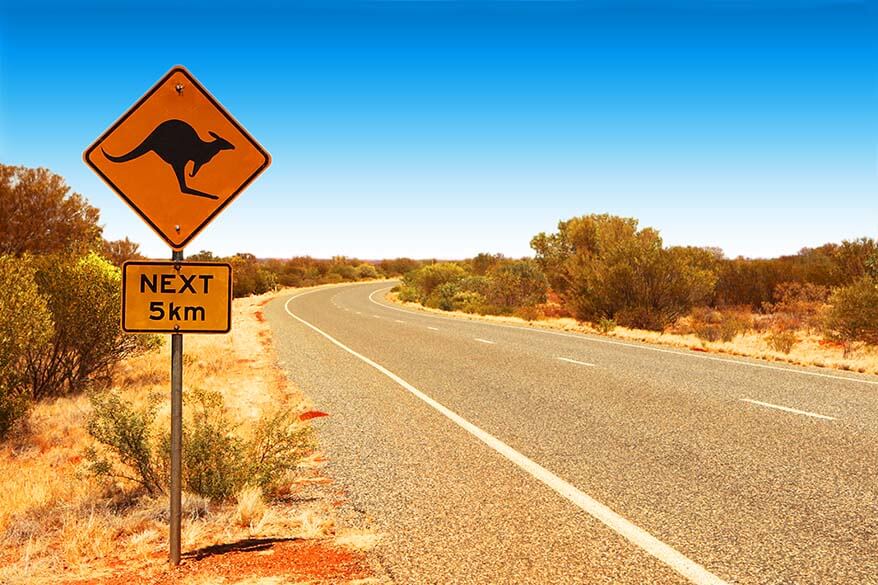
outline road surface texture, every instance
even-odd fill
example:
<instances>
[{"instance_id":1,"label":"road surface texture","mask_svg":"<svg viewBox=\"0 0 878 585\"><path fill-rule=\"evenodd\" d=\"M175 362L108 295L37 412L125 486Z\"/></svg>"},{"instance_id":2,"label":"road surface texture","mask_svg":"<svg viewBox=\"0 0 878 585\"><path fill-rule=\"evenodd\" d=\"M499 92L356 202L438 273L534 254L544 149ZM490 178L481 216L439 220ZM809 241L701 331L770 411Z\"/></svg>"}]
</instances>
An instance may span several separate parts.
<instances>
[{"instance_id":1,"label":"road surface texture","mask_svg":"<svg viewBox=\"0 0 878 585\"><path fill-rule=\"evenodd\" d=\"M800 368L619 342L610 339L475 322L403 309L383 299L391 283L373 283L297 291L266 307L282 365L322 411L330 413L321 425L321 440L351 516L370 517L383 537L376 551L388 575L397 583L878 583L878 378L825 370Z\"/></svg>"}]
</instances>

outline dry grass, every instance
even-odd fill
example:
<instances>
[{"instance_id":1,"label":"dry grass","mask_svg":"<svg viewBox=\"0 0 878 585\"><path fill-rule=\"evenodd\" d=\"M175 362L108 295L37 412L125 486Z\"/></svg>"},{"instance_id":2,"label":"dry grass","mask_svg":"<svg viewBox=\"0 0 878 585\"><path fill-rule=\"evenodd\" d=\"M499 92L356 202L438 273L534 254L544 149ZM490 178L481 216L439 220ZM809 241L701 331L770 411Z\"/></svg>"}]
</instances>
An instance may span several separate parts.
<instances>
[{"instance_id":1,"label":"dry grass","mask_svg":"<svg viewBox=\"0 0 878 585\"><path fill-rule=\"evenodd\" d=\"M424 307L417 303L399 301L395 293L387 293L387 299L411 309L465 319L609 337L631 342L639 342L690 350L752 358L798 365L822 367L868 374L878 374L878 347L862 347L845 357L842 347L824 342L820 336L812 332L803 331L797 332L797 342L788 354L772 349L764 333L750 332L739 335L729 342L711 342L703 341L693 334L685 335L632 329L618 327L605 334L585 323L581 323L571 318L554 318L529 321L511 316L474 315L461 312L451 312Z\"/></svg>"},{"instance_id":2,"label":"dry grass","mask_svg":"<svg viewBox=\"0 0 878 585\"><path fill-rule=\"evenodd\" d=\"M93 579L133 570L144 577L167 568L167 498L151 499L141 496L130 484L100 481L83 472L83 452L92 443L84 427L91 407L88 398L81 396L36 404L23 430L0 448L0 583L36 585L76 579ZM184 346L184 389L199 387L222 392L230 416L241 422L244 429L271 408L290 407L301 413L311 410L311 405L275 364L269 327L262 314L265 304L279 293L234 300L232 334L217 336L186 336ZM265 502L259 490L244 490L233 503L215 504L185 493L182 540L184 551L256 537L328 538L335 533L334 509L330 497L296 498L296 492L321 484L320 469L323 458L315 453L302 467L302 474L287 486L284 501ZM162 349L124 361L115 372L114 389L130 402L141 405L151 393L169 394L169 350L167 342ZM158 420L169 420L169 405L163 404ZM186 575L187 583L198 575Z\"/></svg>"}]
</instances>

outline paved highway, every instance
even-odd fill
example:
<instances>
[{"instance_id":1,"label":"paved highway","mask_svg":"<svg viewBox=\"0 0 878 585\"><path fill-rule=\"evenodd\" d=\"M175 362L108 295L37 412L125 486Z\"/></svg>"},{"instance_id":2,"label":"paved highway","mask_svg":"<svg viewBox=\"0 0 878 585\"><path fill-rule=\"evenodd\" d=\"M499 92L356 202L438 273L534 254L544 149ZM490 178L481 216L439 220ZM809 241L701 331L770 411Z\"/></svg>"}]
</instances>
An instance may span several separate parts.
<instances>
[{"instance_id":1,"label":"paved highway","mask_svg":"<svg viewBox=\"0 0 878 585\"><path fill-rule=\"evenodd\" d=\"M328 416L321 425L321 441L331 461L330 474L346 495L345 511L363 523L371 517L383 538L376 551L389 577L401 583L878 583L878 378L816 369L797 368L619 342L610 339L475 322L403 309L384 300L387 282L299 291L266 307L282 366Z\"/></svg>"}]
</instances>

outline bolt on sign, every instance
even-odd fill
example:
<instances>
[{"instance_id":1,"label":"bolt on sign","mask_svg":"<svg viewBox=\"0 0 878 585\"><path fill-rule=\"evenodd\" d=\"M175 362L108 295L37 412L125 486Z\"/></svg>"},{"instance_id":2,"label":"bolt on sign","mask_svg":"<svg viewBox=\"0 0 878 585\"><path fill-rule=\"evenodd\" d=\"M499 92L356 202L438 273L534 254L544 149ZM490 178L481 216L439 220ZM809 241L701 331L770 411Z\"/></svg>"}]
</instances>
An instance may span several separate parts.
<instances>
[{"instance_id":1,"label":"bolt on sign","mask_svg":"<svg viewBox=\"0 0 878 585\"><path fill-rule=\"evenodd\" d=\"M149 225L175 250L181 250L261 173L271 164L270 156L256 141L185 68L179 66L172 69L84 152L84 161Z\"/></svg>"},{"instance_id":2,"label":"bolt on sign","mask_svg":"<svg viewBox=\"0 0 878 585\"><path fill-rule=\"evenodd\" d=\"M122 330L131 333L229 333L231 326L231 310L232 290L231 265L223 263L183 262L131 261L123 265Z\"/></svg>"}]
</instances>

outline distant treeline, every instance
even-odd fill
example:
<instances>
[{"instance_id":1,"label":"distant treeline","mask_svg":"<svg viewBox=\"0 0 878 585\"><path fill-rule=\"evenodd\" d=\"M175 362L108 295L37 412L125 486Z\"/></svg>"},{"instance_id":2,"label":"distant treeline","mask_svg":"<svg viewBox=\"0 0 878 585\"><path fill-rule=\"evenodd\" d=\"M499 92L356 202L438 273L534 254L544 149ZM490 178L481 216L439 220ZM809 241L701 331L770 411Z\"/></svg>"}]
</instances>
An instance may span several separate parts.
<instances>
[{"instance_id":1,"label":"distant treeline","mask_svg":"<svg viewBox=\"0 0 878 585\"><path fill-rule=\"evenodd\" d=\"M608 330L616 325L660 331L676 326L686 317L688 329L710 340L730 338L753 327L757 321L769 331L771 345L788 352L795 339L794 332L804 327L821 330L827 338L840 341L848 351L854 342L878 342L878 246L871 237L800 250L799 254L771 259L727 259L720 249L664 245L657 229L639 228L637 219L603 215L587 215L560 222L556 232L537 234L531 241L536 259L510 259L498 254L481 254L469 260L428 265L405 275L403 284L398 290L401 299L436 308L486 314L514 314L531 320L551 316L570 316ZM771 320L754 318L771 314Z\"/></svg>"},{"instance_id":2,"label":"distant treeline","mask_svg":"<svg viewBox=\"0 0 878 585\"><path fill-rule=\"evenodd\" d=\"M233 268L233 294L236 298L256 294L261 294L282 287L299 287L400 276L420 267L423 262L406 258L369 262L342 256L338 256L331 259L315 259L307 256L288 259L260 259L249 253L239 253L229 257L219 257L208 251L202 251L187 257L188 260L199 261L229 262Z\"/></svg>"}]
</instances>

